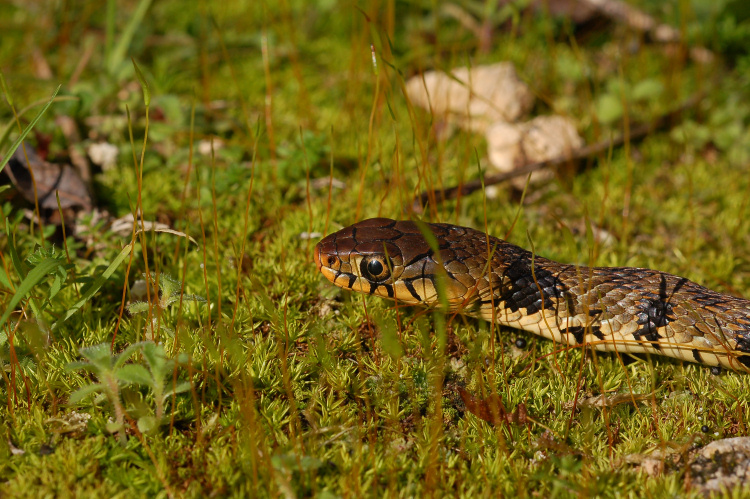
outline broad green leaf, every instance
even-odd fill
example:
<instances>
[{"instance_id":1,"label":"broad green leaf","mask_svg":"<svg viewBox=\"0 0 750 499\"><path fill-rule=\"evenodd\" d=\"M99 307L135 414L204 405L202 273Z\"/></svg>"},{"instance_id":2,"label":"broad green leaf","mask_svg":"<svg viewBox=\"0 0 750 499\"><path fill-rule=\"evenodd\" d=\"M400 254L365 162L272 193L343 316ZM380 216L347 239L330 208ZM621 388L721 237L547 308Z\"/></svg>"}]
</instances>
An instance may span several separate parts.
<instances>
[{"instance_id":1,"label":"broad green leaf","mask_svg":"<svg viewBox=\"0 0 750 499\"><path fill-rule=\"evenodd\" d=\"M143 347L143 354L156 381L162 381L166 374L172 370L172 362L166 359L163 346L150 342L146 342Z\"/></svg>"},{"instance_id":2,"label":"broad green leaf","mask_svg":"<svg viewBox=\"0 0 750 499\"><path fill-rule=\"evenodd\" d=\"M102 343L100 344L80 349L81 355L87 359L94 367L97 372L97 375L101 377L103 373L111 370L111 352L109 343Z\"/></svg>"},{"instance_id":3,"label":"broad green leaf","mask_svg":"<svg viewBox=\"0 0 750 499\"><path fill-rule=\"evenodd\" d=\"M50 286L49 295L47 299L48 302L52 300L57 294L61 290L63 282L66 280L62 277L56 273L55 277L52 284Z\"/></svg>"},{"instance_id":4,"label":"broad green leaf","mask_svg":"<svg viewBox=\"0 0 750 499\"><path fill-rule=\"evenodd\" d=\"M195 302L202 303L206 302L206 298L198 295L190 294L184 294L182 300L183 298L183 302Z\"/></svg>"},{"instance_id":5,"label":"broad green leaf","mask_svg":"<svg viewBox=\"0 0 750 499\"><path fill-rule=\"evenodd\" d=\"M91 363L87 362L79 361L69 362L65 367L65 371L69 372L76 371L82 369L93 372L94 371L94 367Z\"/></svg>"},{"instance_id":6,"label":"broad green leaf","mask_svg":"<svg viewBox=\"0 0 750 499\"><path fill-rule=\"evenodd\" d=\"M52 300L62 288L62 284L67 280L68 272L72 265L67 264L65 256L62 252L58 252L54 247L47 249L43 247L39 247L35 252L26 259L26 262L30 268L34 268L40 263L47 259L57 260L60 264L54 270L54 280L50 287L49 295L46 300L47 303Z\"/></svg>"},{"instance_id":7,"label":"broad green leaf","mask_svg":"<svg viewBox=\"0 0 750 499\"><path fill-rule=\"evenodd\" d=\"M153 386L153 379L147 369L143 366L139 364L127 364L116 370L114 374L116 378L123 382L148 386Z\"/></svg>"},{"instance_id":8,"label":"broad green leaf","mask_svg":"<svg viewBox=\"0 0 750 499\"><path fill-rule=\"evenodd\" d=\"M189 391L191 387L191 382L187 381L183 381L176 384L174 388L165 393L161 398L162 403L166 403L166 402L170 397L175 396L180 393L183 393Z\"/></svg>"},{"instance_id":9,"label":"broad green leaf","mask_svg":"<svg viewBox=\"0 0 750 499\"><path fill-rule=\"evenodd\" d=\"M69 398L69 404L72 405L77 404L91 394L99 392L103 390L104 386L100 383L94 383L82 387L72 394Z\"/></svg>"},{"instance_id":10,"label":"broad green leaf","mask_svg":"<svg viewBox=\"0 0 750 499\"><path fill-rule=\"evenodd\" d=\"M171 394L177 394L189 391L192 385L191 382L187 381L184 381L177 383L175 387L171 392Z\"/></svg>"},{"instance_id":11,"label":"broad green leaf","mask_svg":"<svg viewBox=\"0 0 750 499\"><path fill-rule=\"evenodd\" d=\"M82 348L80 350L81 355L88 359L90 361L94 362L94 361L98 362L110 358L111 352L109 343L101 343L99 344Z\"/></svg>"},{"instance_id":12,"label":"broad green leaf","mask_svg":"<svg viewBox=\"0 0 750 499\"><path fill-rule=\"evenodd\" d=\"M143 433L149 433L158 427L158 420L153 416L144 416L139 418L137 424L139 430Z\"/></svg>"},{"instance_id":13,"label":"broad green leaf","mask_svg":"<svg viewBox=\"0 0 750 499\"><path fill-rule=\"evenodd\" d=\"M137 301L127 305L128 312L132 315L149 312L148 311L150 307L149 302Z\"/></svg>"},{"instance_id":14,"label":"broad green leaf","mask_svg":"<svg viewBox=\"0 0 750 499\"><path fill-rule=\"evenodd\" d=\"M131 345L124 349L117 357L113 365L115 369L119 368L121 366L135 354L137 350L141 349L144 343L145 342L139 342Z\"/></svg>"},{"instance_id":15,"label":"broad green leaf","mask_svg":"<svg viewBox=\"0 0 750 499\"><path fill-rule=\"evenodd\" d=\"M161 291L164 296L172 296L176 295L179 297L180 292L181 288L181 282L180 282L165 273L161 273L159 279Z\"/></svg>"},{"instance_id":16,"label":"broad green leaf","mask_svg":"<svg viewBox=\"0 0 750 499\"><path fill-rule=\"evenodd\" d=\"M123 425L120 424L115 421L113 421L106 423L106 429L111 433L115 433L121 430Z\"/></svg>"}]
</instances>

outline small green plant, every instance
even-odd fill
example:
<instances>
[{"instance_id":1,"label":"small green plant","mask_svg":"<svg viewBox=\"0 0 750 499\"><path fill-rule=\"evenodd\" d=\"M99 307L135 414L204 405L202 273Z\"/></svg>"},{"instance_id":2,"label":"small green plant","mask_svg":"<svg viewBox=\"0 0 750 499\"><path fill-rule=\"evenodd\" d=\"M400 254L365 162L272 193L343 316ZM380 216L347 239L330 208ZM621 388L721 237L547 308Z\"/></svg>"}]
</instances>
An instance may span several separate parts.
<instances>
[{"instance_id":1,"label":"small green plant","mask_svg":"<svg viewBox=\"0 0 750 499\"><path fill-rule=\"evenodd\" d=\"M109 344L105 343L82 349L81 353L88 361L70 363L66 368L70 370L84 369L96 375L98 381L82 387L71 395L69 402L74 405L93 393L99 393L100 400L107 399L115 411L115 421L106 426L111 433L118 432L121 443L125 443L124 429L127 410L122 400L122 388L131 385L148 386L153 396L155 407L153 414L144 415L138 418L138 429L146 434L163 424L166 403L169 398L190 389L190 381L178 381L174 376L176 365L187 363L187 357L183 353L177 361L167 358L163 346L149 341L131 345L119 354L111 355ZM125 363L141 349L147 367L138 363Z\"/></svg>"},{"instance_id":2,"label":"small green plant","mask_svg":"<svg viewBox=\"0 0 750 499\"><path fill-rule=\"evenodd\" d=\"M65 368L69 371L82 369L92 373L97 377L98 381L84 386L72 394L69 400L69 404L77 404L91 394L100 393L98 401L106 399L113 407L115 414L115 421L107 424L107 429L112 433L118 432L120 444L125 445L126 441L125 432L125 418L126 412L121 397L121 389L124 385L139 383L144 379L142 375L143 366L124 363L142 347L140 343L131 345L118 354L111 354L109 343L103 343L90 347L81 349L80 354L88 360L71 363Z\"/></svg>"},{"instance_id":3,"label":"small green plant","mask_svg":"<svg viewBox=\"0 0 750 499\"><path fill-rule=\"evenodd\" d=\"M154 416L148 415L138 418L138 428L143 432L149 432L161 425L164 421L165 406L168 399L177 394L189 390L191 385L189 381L177 381L174 376L176 364L185 364L187 360L187 354L180 354L177 361L167 358L163 346L152 342L146 342L142 344L143 356L148 366L148 370L140 364L133 364L129 373L133 381L141 385L149 387L153 395L155 406Z\"/></svg>"},{"instance_id":4,"label":"small green plant","mask_svg":"<svg viewBox=\"0 0 750 499\"><path fill-rule=\"evenodd\" d=\"M163 323L162 319L164 312L168 310L174 304L180 302L205 302L205 299L196 295L182 293L181 282L173 278L167 274L161 273L158 277L158 285L159 299L151 302L136 301L128 305L128 310L132 315L148 313L153 305L154 309L150 317L149 333L152 339L155 338L155 331L162 331L166 333L170 336L174 336L174 331ZM143 274L147 284L154 290L157 279L156 274Z\"/></svg>"}]
</instances>

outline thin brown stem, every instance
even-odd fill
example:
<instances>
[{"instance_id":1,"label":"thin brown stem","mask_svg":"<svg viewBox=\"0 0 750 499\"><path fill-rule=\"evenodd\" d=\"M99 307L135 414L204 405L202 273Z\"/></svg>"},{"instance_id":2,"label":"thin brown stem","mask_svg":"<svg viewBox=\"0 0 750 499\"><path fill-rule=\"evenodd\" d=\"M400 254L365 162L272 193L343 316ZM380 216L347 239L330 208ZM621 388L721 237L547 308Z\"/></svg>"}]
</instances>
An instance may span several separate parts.
<instances>
[{"instance_id":1,"label":"thin brown stem","mask_svg":"<svg viewBox=\"0 0 750 499\"><path fill-rule=\"evenodd\" d=\"M651 122L631 127L628 136L621 135L594 143L579 149L571 155L529 164L511 171L484 176L484 178L466 182L462 185L436 190L428 189L415 197L407 208L408 212L422 213L425 206L431 203L437 204L471 194L484 187L499 184L517 177L525 176L533 172L548 168L557 168L564 165L571 165L578 166L602 154L606 153L609 149L622 146L627 142L631 144L637 141L643 140L657 130L670 129L678 122L687 111L693 109L703 100L704 94L701 92L689 97L684 103L674 110L660 116Z\"/></svg>"}]
</instances>

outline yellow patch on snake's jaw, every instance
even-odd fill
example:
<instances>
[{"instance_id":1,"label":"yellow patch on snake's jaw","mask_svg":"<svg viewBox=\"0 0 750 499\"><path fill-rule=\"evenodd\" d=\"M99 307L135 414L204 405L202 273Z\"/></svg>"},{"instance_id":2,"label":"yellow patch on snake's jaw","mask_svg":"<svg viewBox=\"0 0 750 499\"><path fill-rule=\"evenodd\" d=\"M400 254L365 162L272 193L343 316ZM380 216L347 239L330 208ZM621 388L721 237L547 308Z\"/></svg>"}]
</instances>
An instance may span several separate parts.
<instances>
[{"instance_id":1,"label":"yellow patch on snake's jaw","mask_svg":"<svg viewBox=\"0 0 750 499\"><path fill-rule=\"evenodd\" d=\"M392 299L404 305L439 306L438 291L432 278L426 276L431 276L438 272L433 261L426 267L422 261L415 262L408 271L402 266L389 263L389 276L381 280L374 280L363 274L368 261L374 258L385 261L383 255L359 255L355 254L337 255L325 251L321 244L315 248L315 262L320 272L333 284L343 289ZM459 311L470 305L471 295L462 284L454 279L446 279L446 290L450 311Z\"/></svg>"},{"instance_id":2,"label":"yellow patch on snake's jaw","mask_svg":"<svg viewBox=\"0 0 750 499\"><path fill-rule=\"evenodd\" d=\"M412 305L425 305L420 301L415 299L408 290L405 284L399 279L400 269L394 269L393 275L381 282L372 281L361 275L361 269L363 257L354 257L349 260L338 260L337 269L325 265L326 255L316 255L316 262L321 273L333 284L347 290L393 299L400 303Z\"/></svg>"}]
</instances>

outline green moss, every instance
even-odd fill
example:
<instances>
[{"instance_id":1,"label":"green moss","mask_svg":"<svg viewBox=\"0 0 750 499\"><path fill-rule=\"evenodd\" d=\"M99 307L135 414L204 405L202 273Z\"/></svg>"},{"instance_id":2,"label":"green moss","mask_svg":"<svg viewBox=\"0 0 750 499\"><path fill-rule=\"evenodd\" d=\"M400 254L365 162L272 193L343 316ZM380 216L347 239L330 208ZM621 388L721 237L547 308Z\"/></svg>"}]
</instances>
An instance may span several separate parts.
<instances>
[{"instance_id":1,"label":"green moss","mask_svg":"<svg viewBox=\"0 0 750 499\"><path fill-rule=\"evenodd\" d=\"M77 148L104 139L120 148L117 166L93 176L101 206L116 218L130 213L140 197L144 214L192 237L149 232L134 247L130 271L123 265L88 303L49 337L43 330L75 304L87 279L97 277L131 239L91 216L84 231L66 241L75 273L46 306L41 326L25 319L15 332L13 358L5 335L0 348L0 496L322 496L532 496L671 497L685 494L684 462L674 458L659 477L645 475L632 456L660 451L682 456L693 446L748 432L747 377L659 358L641 358L625 366L616 356L565 348L539 338L463 317L448 318L341 291L322 281L311 259L317 235L371 216L408 217L404 207L419 190L476 178L485 146L481 136L460 132L444 134L426 111L409 109L400 88L405 78L421 70L512 60L539 98L534 112L569 114L590 144L620 131L623 108L602 123L601 106L626 96L630 121L644 121L669 110L699 88L708 94L704 104L671 131L655 133L580 170L530 188L523 206L508 187L486 202L479 193L429 209L423 218L488 228L493 235L505 236L512 242L559 261L652 267L682 275L718 290L742 295L749 286L747 92L741 71L683 63L655 45L625 51L625 35L617 31L573 42L567 24L504 11L486 15L511 24L511 32L493 24L491 51L478 54L475 35L438 7L415 2L345 4L229 2L214 5L156 2L134 32L128 55L135 57L154 95L148 117L130 63L111 71L100 39L107 36L106 10L88 1L45 10L17 5L0 7L6 20L0 62L17 108L32 103L75 74L78 82L61 92L79 100L56 103L37 131L55 138L51 150L63 153L67 147L51 117L56 113L73 117L82 132ZM128 417L125 447L107 430L113 407L91 397L75 408L66 404L74 391L100 381L95 374L65 370L83 347L112 343L116 354L154 331L171 359L183 353L174 380L190 380L192 389L176 396L159 428L136 433L138 418L153 415L157 405L148 387L132 383L121 392ZM129 289L144 271L173 275L186 294L202 295L208 303L183 302L160 311L164 327L150 328L148 313L120 316L121 305L146 298L131 296ZM456 387L482 398L496 393L509 412L525 406L529 424L491 425L469 412ZM18 207L2 206L23 259L41 242ZM637 400L602 408L581 403L596 395L632 394ZM133 13L117 4L113 36L115 44ZM139 160L147 123L149 127L140 193L133 155ZM14 287L19 285L3 238L0 247ZM92 416L84 427L71 427L72 410ZM586 231L613 236L609 244L591 242ZM39 78L40 56L50 65L52 80ZM48 298L50 282L33 289L37 300ZM685 12L689 31L703 29ZM0 109L3 123L12 123L8 106ZM328 171L336 178L329 201ZM529 343L523 350L513 346L518 337ZM131 363L149 366L140 353ZM13 292L2 282L5 303Z\"/></svg>"}]
</instances>

